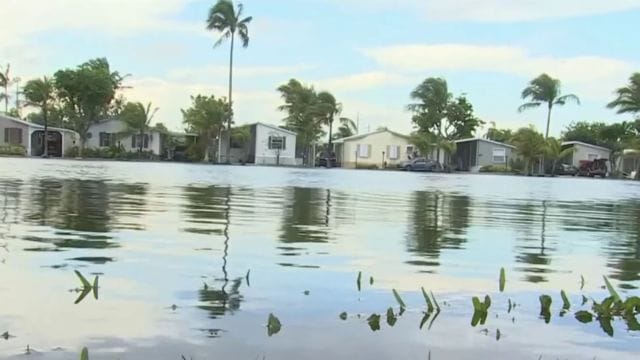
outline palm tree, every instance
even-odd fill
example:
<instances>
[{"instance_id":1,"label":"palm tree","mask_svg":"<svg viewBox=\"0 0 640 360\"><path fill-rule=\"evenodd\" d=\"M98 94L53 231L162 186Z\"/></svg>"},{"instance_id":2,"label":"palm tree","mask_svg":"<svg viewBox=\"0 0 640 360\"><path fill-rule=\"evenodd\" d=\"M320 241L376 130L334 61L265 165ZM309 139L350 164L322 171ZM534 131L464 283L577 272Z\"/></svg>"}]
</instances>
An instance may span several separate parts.
<instances>
[{"instance_id":1,"label":"palm tree","mask_svg":"<svg viewBox=\"0 0 640 360\"><path fill-rule=\"evenodd\" d=\"M143 151L144 139L145 132L150 128L150 124L153 118L159 109L157 107L152 110L151 111L152 103L148 103L146 107L141 103L139 102L130 103L132 102L126 104L120 114L121 118L127 126L128 130L135 134L137 133L139 137L138 139L139 153L141 155Z\"/></svg>"},{"instance_id":2,"label":"palm tree","mask_svg":"<svg viewBox=\"0 0 640 360\"><path fill-rule=\"evenodd\" d=\"M532 127L519 129L514 135L512 141L516 147L518 152L524 159L526 164L525 169L525 174L531 174L533 170L532 168L535 161L541 157L544 153L545 141L542 135Z\"/></svg>"},{"instance_id":3,"label":"palm tree","mask_svg":"<svg viewBox=\"0 0 640 360\"><path fill-rule=\"evenodd\" d=\"M41 78L43 79L36 79L28 81L25 85L23 92L28 105L40 108L43 120L44 132L44 147L43 156L48 158L48 124L49 114L55 100L55 89L53 81L46 77Z\"/></svg>"},{"instance_id":4,"label":"palm tree","mask_svg":"<svg viewBox=\"0 0 640 360\"><path fill-rule=\"evenodd\" d=\"M248 47L249 43L249 38L248 25L252 20L252 16L242 18L243 9L243 5L239 4L235 8L232 0L218 0L216 4L210 9L207 21L207 29L218 32L222 35L214 45L214 47L221 45L223 41L230 38L229 82L229 89L228 101L230 105L229 112L227 116L227 161L229 161L230 151L230 138L232 118L233 117L232 104L233 64L233 59L235 39L236 32L238 34L244 48ZM220 150L218 153L218 162L220 162Z\"/></svg>"},{"instance_id":5,"label":"palm tree","mask_svg":"<svg viewBox=\"0 0 640 360\"><path fill-rule=\"evenodd\" d=\"M574 94L561 95L561 84L559 80L553 78L546 74L542 74L531 81L527 87L521 92L522 99L530 101L519 107L518 111L522 112L529 109L536 108L546 103L548 109L547 116L547 122L546 126L545 139L548 138L550 125L552 108L556 105L561 106L565 105L569 101L573 101L580 105L580 99Z\"/></svg>"},{"instance_id":6,"label":"palm tree","mask_svg":"<svg viewBox=\"0 0 640 360\"><path fill-rule=\"evenodd\" d=\"M10 74L10 64L7 64L5 68L4 72L0 72L0 87L4 88L4 92L0 95L0 100L4 98L5 106L5 113L8 113L8 104L10 96L9 93L9 87L11 83Z\"/></svg>"},{"instance_id":7,"label":"palm tree","mask_svg":"<svg viewBox=\"0 0 640 360\"><path fill-rule=\"evenodd\" d=\"M349 137L354 135L358 132L357 125L352 119L343 117L339 119L340 125L338 129L337 133L333 134L333 140Z\"/></svg>"},{"instance_id":8,"label":"palm tree","mask_svg":"<svg viewBox=\"0 0 640 360\"><path fill-rule=\"evenodd\" d=\"M329 126L329 140L328 149L329 153L333 153L332 140L332 128L335 117L339 115L342 111L342 104L338 102L334 96L330 92L325 91L318 93L318 108L320 116L324 118L324 122Z\"/></svg>"},{"instance_id":9,"label":"palm tree","mask_svg":"<svg viewBox=\"0 0 640 360\"><path fill-rule=\"evenodd\" d=\"M640 73L635 73L630 77L628 86L620 88L616 90L617 97L615 100L608 104L608 108L617 109L617 114L624 114L629 113L637 116L640 115ZM637 119L635 123L637 133L640 133L640 119ZM640 164L636 171L636 180L640 180ZM633 139L629 142L636 142L638 141Z\"/></svg>"},{"instance_id":10,"label":"palm tree","mask_svg":"<svg viewBox=\"0 0 640 360\"><path fill-rule=\"evenodd\" d=\"M613 109L617 109L617 114L623 114L627 113L636 114L640 114L640 73L634 73L630 78L627 86L617 89L616 92L617 97L615 100L608 104L608 108Z\"/></svg>"},{"instance_id":11,"label":"palm tree","mask_svg":"<svg viewBox=\"0 0 640 360\"><path fill-rule=\"evenodd\" d=\"M575 151L575 147L571 147L564 149L562 147L562 142L557 139L552 137L547 139L544 149L544 154L547 159L552 160L551 176L555 176L555 173L557 162L567 157Z\"/></svg>"}]
</instances>

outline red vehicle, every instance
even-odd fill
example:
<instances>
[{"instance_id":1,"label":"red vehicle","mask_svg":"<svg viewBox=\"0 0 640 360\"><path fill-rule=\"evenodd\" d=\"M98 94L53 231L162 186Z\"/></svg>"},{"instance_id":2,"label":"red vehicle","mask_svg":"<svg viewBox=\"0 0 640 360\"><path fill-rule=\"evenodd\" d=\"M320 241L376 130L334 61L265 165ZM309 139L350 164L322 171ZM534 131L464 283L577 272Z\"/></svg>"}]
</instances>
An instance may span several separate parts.
<instances>
[{"instance_id":1,"label":"red vehicle","mask_svg":"<svg viewBox=\"0 0 640 360\"><path fill-rule=\"evenodd\" d=\"M580 165L578 173L579 176L585 176L592 177L599 176L605 178L607 174L608 170L607 163L608 159L597 159L592 161L590 160L586 160L580 161Z\"/></svg>"}]
</instances>

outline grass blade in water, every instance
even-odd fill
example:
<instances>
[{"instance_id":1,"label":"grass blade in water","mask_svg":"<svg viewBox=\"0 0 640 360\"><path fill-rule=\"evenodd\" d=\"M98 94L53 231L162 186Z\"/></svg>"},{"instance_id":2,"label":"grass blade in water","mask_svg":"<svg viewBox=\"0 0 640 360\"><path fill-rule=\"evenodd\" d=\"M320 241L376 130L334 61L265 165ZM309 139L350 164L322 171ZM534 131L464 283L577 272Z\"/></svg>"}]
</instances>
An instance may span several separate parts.
<instances>
[{"instance_id":1,"label":"grass blade in water","mask_svg":"<svg viewBox=\"0 0 640 360\"><path fill-rule=\"evenodd\" d=\"M428 313L432 313L434 311L434 307L432 302L428 295L423 287L421 288L423 296L427 305L427 309Z\"/></svg>"},{"instance_id":2,"label":"grass blade in water","mask_svg":"<svg viewBox=\"0 0 640 360\"><path fill-rule=\"evenodd\" d=\"M397 291L394 289L392 289L393 294L396 300L402 309L406 308L406 306L404 302Z\"/></svg>"},{"instance_id":3,"label":"grass blade in water","mask_svg":"<svg viewBox=\"0 0 640 360\"><path fill-rule=\"evenodd\" d=\"M78 304L90 293L92 289L90 288L84 288L79 296L74 303L74 304Z\"/></svg>"},{"instance_id":4,"label":"grass blade in water","mask_svg":"<svg viewBox=\"0 0 640 360\"><path fill-rule=\"evenodd\" d=\"M249 269L246 274L245 278L247 286L250 287L250 269Z\"/></svg>"},{"instance_id":5,"label":"grass blade in water","mask_svg":"<svg viewBox=\"0 0 640 360\"><path fill-rule=\"evenodd\" d=\"M504 292L506 281L506 275L504 267L500 270L499 288L500 292Z\"/></svg>"},{"instance_id":6,"label":"grass blade in water","mask_svg":"<svg viewBox=\"0 0 640 360\"><path fill-rule=\"evenodd\" d=\"M361 291L361 282L362 274L361 270L358 274L357 281L357 287L358 291Z\"/></svg>"},{"instance_id":7,"label":"grass blade in water","mask_svg":"<svg viewBox=\"0 0 640 360\"><path fill-rule=\"evenodd\" d=\"M430 292L431 296L432 299L437 312L440 312L440 307L436 300L435 295L434 297L433 292Z\"/></svg>"},{"instance_id":8,"label":"grass blade in water","mask_svg":"<svg viewBox=\"0 0 640 360\"><path fill-rule=\"evenodd\" d=\"M99 279L99 278L97 275L94 279L94 281L92 286L93 294L95 299L98 300Z\"/></svg>"},{"instance_id":9,"label":"grass blade in water","mask_svg":"<svg viewBox=\"0 0 640 360\"><path fill-rule=\"evenodd\" d=\"M569 310L571 306L570 303L570 302L564 290L561 290L561 296L563 303L563 309L565 310Z\"/></svg>"},{"instance_id":10,"label":"grass blade in water","mask_svg":"<svg viewBox=\"0 0 640 360\"><path fill-rule=\"evenodd\" d=\"M609 292L614 299L615 302L621 302L621 299L619 295L606 276L603 276L606 286Z\"/></svg>"},{"instance_id":11,"label":"grass blade in water","mask_svg":"<svg viewBox=\"0 0 640 360\"><path fill-rule=\"evenodd\" d=\"M584 289L585 281L584 277L585 276L581 275L581 283L580 290L583 290Z\"/></svg>"},{"instance_id":12,"label":"grass blade in water","mask_svg":"<svg viewBox=\"0 0 640 360\"><path fill-rule=\"evenodd\" d=\"M551 310L550 310L552 302L552 298L550 296L546 295L541 295L539 298L541 308L540 313L540 317L541 315L544 319L546 323L550 323L551 314Z\"/></svg>"},{"instance_id":13,"label":"grass blade in water","mask_svg":"<svg viewBox=\"0 0 640 360\"><path fill-rule=\"evenodd\" d=\"M89 353L87 348L85 347L83 347L82 352L81 350L80 360L89 360Z\"/></svg>"},{"instance_id":14,"label":"grass blade in water","mask_svg":"<svg viewBox=\"0 0 640 360\"><path fill-rule=\"evenodd\" d=\"M91 284L90 283L78 270L74 270L75 273L81 282L84 289L85 288L91 288Z\"/></svg>"},{"instance_id":15,"label":"grass blade in water","mask_svg":"<svg viewBox=\"0 0 640 360\"><path fill-rule=\"evenodd\" d=\"M374 278L371 276L369 280L369 284L372 286L374 283Z\"/></svg>"}]
</instances>

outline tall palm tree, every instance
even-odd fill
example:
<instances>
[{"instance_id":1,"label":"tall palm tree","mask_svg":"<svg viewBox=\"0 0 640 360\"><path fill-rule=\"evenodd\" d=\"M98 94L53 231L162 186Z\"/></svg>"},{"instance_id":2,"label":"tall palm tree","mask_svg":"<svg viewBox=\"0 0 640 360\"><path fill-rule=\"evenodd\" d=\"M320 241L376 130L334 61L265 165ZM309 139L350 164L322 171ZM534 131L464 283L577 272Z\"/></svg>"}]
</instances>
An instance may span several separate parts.
<instances>
[{"instance_id":1,"label":"tall palm tree","mask_svg":"<svg viewBox=\"0 0 640 360\"><path fill-rule=\"evenodd\" d=\"M333 152L332 141L332 129L334 120L336 116L339 116L342 111L342 104L338 102L334 96L330 92L324 91L319 93L318 94L318 104L320 116L324 118L325 123L329 126L329 152Z\"/></svg>"},{"instance_id":2,"label":"tall palm tree","mask_svg":"<svg viewBox=\"0 0 640 360\"><path fill-rule=\"evenodd\" d=\"M230 38L229 78L229 89L228 101L230 105L230 109L227 120L227 162L230 158L230 136L233 113L232 108L233 60L235 38L236 32L239 37L244 48L248 47L249 43L249 38L248 25L252 20L251 15L242 19L243 5L239 4L235 8L232 0L218 0L216 4L210 9L207 21L207 29L213 31L218 32L222 35L214 45L214 47L220 46L225 40ZM220 162L220 150L218 153L218 162Z\"/></svg>"},{"instance_id":3,"label":"tall palm tree","mask_svg":"<svg viewBox=\"0 0 640 360\"><path fill-rule=\"evenodd\" d=\"M48 158L48 125L49 113L53 106L55 99L55 89L53 81L45 76L41 79L35 79L27 82L24 87L23 92L28 105L40 108L43 120L44 132L44 147L43 156Z\"/></svg>"},{"instance_id":4,"label":"tall palm tree","mask_svg":"<svg viewBox=\"0 0 640 360\"><path fill-rule=\"evenodd\" d=\"M153 118L159 109L157 107L152 110L151 111L152 103L148 103L146 107L141 103L139 102L130 103L125 105L120 115L122 120L124 121L130 131L139 136L138 142L139 154L141 155L143 151L145 133L150 128L150 124Z\"/></svg>"},{"instance_id":5,"label":"tall palm tree","mask_svg":"<svg viewBox=\"0 0 640 360\"><path fill-rule=\"evenodd\" d=\"M557 139L552 137L547 139L544 149L544 154L546 158L552 161L551 176L555 176L555 173L557 162L567 157L575 151L575 147L571 147L564 149L562 147L562 142Z\"/></svg>"},{"instance_id":6,"label":"tall palm tree","mask_svg":"<svg viewBox=\"0 0 640 360\"><path fill-rule=\"evenodd\" d=\"M557 79L555 79L546 74L542 74L529 82L529 85L523 90L521 96L523 100L528 100L530 101L520 106L518 111L522 112L529 109L536 108L546 103L548 109L547 114L547 122L546 126L545 139L548 138L551 118L552 109L555 105L562 106L570 101L574 101L579 105L581 100L574 94L561 95L561 82Z\"/></svg>"},{"instance_id":7,"label":"tall palm tree","mask_svg":"<svg viewBox=\"0 0 640 360\"><path fill-rule=\"evenodd\" d=\"M352 136L357 133L358 129L357 128L357 124L351 118L341 117L339 121L340 125L337 130L338 130L333 136L333 140L335 140Z\"/></svg>"}]
</instances>

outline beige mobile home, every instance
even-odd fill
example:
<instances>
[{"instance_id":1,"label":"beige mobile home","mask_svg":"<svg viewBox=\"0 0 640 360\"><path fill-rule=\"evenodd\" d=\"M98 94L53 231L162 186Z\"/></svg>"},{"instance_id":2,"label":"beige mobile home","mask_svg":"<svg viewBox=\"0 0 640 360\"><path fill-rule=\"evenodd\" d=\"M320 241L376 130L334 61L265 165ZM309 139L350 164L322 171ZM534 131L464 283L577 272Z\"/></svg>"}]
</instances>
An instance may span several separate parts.
<instances>
[{"instance_id":1,"label":"beige mobile home","mask_svg":"<svg viewBox=\"0 0 640 360\"><path fill-rule=\"evenodd\" d=\"M396 167L400 163L407 160L410 154L414 152L414 147L410 142L409 136L398 133L385 128L377 131L365 134L356 135L334 141L337 161L341 163L343 167L347 168L366 167L375 167L379 168L392 167Z\"/></svg>"}]
</instances>

